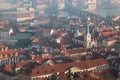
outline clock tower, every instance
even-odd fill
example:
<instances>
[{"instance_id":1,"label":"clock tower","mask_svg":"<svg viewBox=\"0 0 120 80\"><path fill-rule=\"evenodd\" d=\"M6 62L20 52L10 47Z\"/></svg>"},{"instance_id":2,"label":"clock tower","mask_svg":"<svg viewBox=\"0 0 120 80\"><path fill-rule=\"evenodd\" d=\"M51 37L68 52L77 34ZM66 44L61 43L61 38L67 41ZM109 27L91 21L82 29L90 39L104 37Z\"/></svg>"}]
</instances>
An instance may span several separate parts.
<instances>
[{"instance_id":1,"label":"clock tower","mask_svg":"<svg viewBox=\"0 0 120 80\"><path fill-rule=\"evenodd\" d=\"M84 47L89 48L91 47L91 35L89 29L89 25L87 20L86 27L86 32L84 36Z\"/></svg>"}]
</instances>

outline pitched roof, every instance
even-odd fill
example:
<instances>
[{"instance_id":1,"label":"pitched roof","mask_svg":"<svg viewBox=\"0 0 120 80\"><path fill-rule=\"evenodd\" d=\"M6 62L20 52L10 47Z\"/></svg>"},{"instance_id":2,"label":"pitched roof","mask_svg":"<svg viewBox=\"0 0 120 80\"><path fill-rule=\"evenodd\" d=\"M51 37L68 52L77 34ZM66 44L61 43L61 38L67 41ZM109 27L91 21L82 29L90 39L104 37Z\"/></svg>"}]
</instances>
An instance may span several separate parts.
<instances>
[{"instance_id":1,"label":"pitched roof","mask_svg":"<svg viewBox=\"0 0 120 80\"><path fill-rule=\"evenodd\" d=\"M0 48L6 48L6 46L4 45L0 45Z\"/></svg>"},{"instance_id":2,"label":"pitched roof","mask_svg":"<svg viewBox=\"0 0 120 80\"><path fill-rule=\"evenodd\" d=\"M38 66L33 69L32 68L31 75L31 76L44 75L46 74L59 73L57 72L61 73L67 71L65 70L69 68L67 67L73 66L77 67L81 69L86 69L98 66L105 64L107 64L107 61L105 59L101 58L100 59L94 60L88 60L75 63L77 62L74 62L64 63L52 65L53 66L49 65Z\"/></svg>"},{"instance_id":3,"label":"pitched roof","mask_svg":"<svg viewBox=\"0 0 120 80\"><path fill-rule=\"evenodd\" d=\"M24 51L12 49L11 50L1 51L0 50L0 54L11 54L12 53L13 54L17 52L20 53Z\"/></svg>"},{"instance_id":4,"label":"pitched roof","mask_svg":"<svg viewBox=\"0 0 120 80\"><path fill-rule=\"evenodd\" d=\"M83 48L72 48L74 49L69 49L61 51L62 54L74 54L78 53L87 52L87 50Z\"/></svg>"},{"instance_id":5,"label":"pitched roof","mask_svg":"<svg viewBox=\"0 0 120 80\"><path fill-rule=\"evenodd\" d=\"M27 60L23 60L25 61L20 61L16 63L16 68L20 68L25 65L29 63L29 61Z\"/></svg>"}]
</instances>

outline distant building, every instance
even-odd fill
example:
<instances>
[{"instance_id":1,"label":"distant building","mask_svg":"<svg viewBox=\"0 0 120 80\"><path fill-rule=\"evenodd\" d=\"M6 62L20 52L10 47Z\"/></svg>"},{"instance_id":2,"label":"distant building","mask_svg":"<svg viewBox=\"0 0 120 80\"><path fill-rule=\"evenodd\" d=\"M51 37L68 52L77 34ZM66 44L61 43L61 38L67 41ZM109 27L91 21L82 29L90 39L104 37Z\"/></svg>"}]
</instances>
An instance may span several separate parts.
<instances>
[{"instance_id":1,"label":"distant building","mask_svg":"<svg viewBox=\"0 0 120 80\"><path fill-rule=\"evenodd\" d=\"M112 5L120 6L120 0L110 0Z\"/></svg>"},{"instance_id":2,"label":"distant building","mask_svg":"<svg viewBox=\"0 0 120 80\"><path fill-rule=\"evenodd\" d=\"M16 20L19 22L22 22L28 20L32 20L34 18L32 14L21 14L19 15L18 15Z\"/></svg>"},{"instance_id":3,"label":"distant building","mask_svg":"<svg viewBox=\"0 0 120 80\"><path fill-rule=\"evenodd\" d=\"M79 30L78 28L76 31L75 29L74 37L78 37L82 35Z\"/></svg>"},{"instance_id":4,"label":"distant building","mask_svg":"<svg viewBox=\"0 0 120 80\"><path fill-rule=\"evenodd\" d=\"M88 7L88 11L92 11L96 10L96 0L89 0L87 3Z\"/></svg>"},{"instance_id":5,"label":"distant building","mask_svg":"<svg viewBox=\"0 0 120 80\"><path fill-rule=\"evenodd\" d=\"M28 8L28 7L32 7L32 2L30 1L25 1L21 4L25 7Z\"/></svg>"},{"instance_id":6,"label":"distant building","mask_svg":"<svg viewBox=\"0 0 120 80\"><path fill-rule=\"evenodd\" d=\"M1 30L0 33L0 39L3 40L9 40L10 38L9 32L7 31L5 31Z\"/></svg>"},{"instance_id":7,"label":"distant building","mask_svg":"<svg viewBox=\"0 0 120 80\"><path fill-rule=\"evenodd\" d=\"M58 9L61 10L65 8L65 1L63 0L59 0L58 3Z\"/></svg>"},{"instance_id":8,"label":"distant building","mask_svg":"<svg viewBox=\"0 0 120 80\"><path fill-rule=\"evenodd\" d=\"M23 59L22 51L23 52L22 50L10 49L7 48L9 47L2 45L0 45L0 54L1 52L0 57L0 66L5 65L3 64L14 63Z\"/></svg>"},{"instance_id":9,"label":"distant building","mask_svg":"<svg viewBox=\"0 0 120 80\"><path fill-rule=\"evenodd\" d=\"M28 69L24 67L24 68L20 70L20 72L18 76L19 80L37 80L37 79L41 80L49 78L53 75L56 74L57 77L60 78L61 73L63 78L63 76L66 76L66 80L67 78L67 74L69 73L69 69L70 69L72 74L79 72L81 73L84 72L95 71L93 72L97 71L96 72L100 70L110 69L109 68L109 66L106 60L102 59L98 59L96 60L88 60L75 63L77 62L73 62L65 63L58 64L54 64L52 60L48 60L46 65L34 67L33 69ZM58 61L61 62L61 60Z\"/></svg>"},{"instance_id":10,"label":"distant building","mask_svg":"<svg viewBox=\"0 0 120 80\"><path fill-rule=\"evenodd\" d=\"M20 40L25 40L30 38L31 37L31 33L29 32L18 32L17 34L16 32L15 39Z\"/></svg>"},{"instance_id":11,"label":"distant building","mask_svg":"<svg viewBox=\"0 0 120 80\"><path fill-rule=\"evenodd\" d=\"M106 46L111 46L115 44L116 41L117 43L117 39L115 38L109 38L105 40L103 40L102 44L104 45L102 46L108 47Z\"/></svg>"},{"instance_id":12,"label":"distant building","mask_svg":"<svg viewBox=\"0 0 120 80\"><path fill-rule=\"evenodd\" d=\"M27 11L26 8L27 7L17 7L17 11L19 12L23 11Z\"/></svg>"},{"instance_id":13,"label":"distant building","mask_svg":"<svg viewBox=\"0 0 120 80\"><path fill-rule=\"evenodd\" d=\"M61 51L62 55L63 53L64 55L69 57L70 55L71 58L74 57L85 55L87 54L87 50L83 48L72 48L74 49L65 50Z\"/></svg>"},{"instance_id":14,"label":"distant building","mask_svg":"<svg viewBox=\"0 0 120 80\"><path fill-rule=\"evenodd\" d=\"M12 30L11 28L9 31L0 30L0 44L5 44L12 45L10 44L14 45L18 42L17 41L14 37L15 36L12 36L13 31Z\"/></svg>"},{"instance_id":15,"label":"distant building","mask_svg":"<svg viewBox=\"0 0 120 80\"><path fill-rule=\"evenodd\" d=\"M2 10L9 9L13 8L13 5L10 3L5 2L1 2L0 5L0 9ZM8 8L8 6L9 6L9 7Z\"/></svg>"},{"instance_id":16,"label":"distant building","mask_svg":"<svg viewBox=\"0 0 120 80\"><path fill-rule=\"evenodd\" d=\"M50 37L51 35L51 30L49 29L43 29L43 31L42 36L45 37Z\"/></svg>"},{"instance_id":17,"label":"distant building","mask_svg":"<svg viewBox=\"0 0 120 80\"><path fill-rule=\"evenodd\" d=\"M4 69L2 69L2 71L0 73L0 79L5 80L18 80L18 78L16 74L17 74L22 67L23 66L29 63L29 61L27 60L23 60L21 61L17 61L19 62L9 64L5 64Z\"/></svg>"}]
</instances>

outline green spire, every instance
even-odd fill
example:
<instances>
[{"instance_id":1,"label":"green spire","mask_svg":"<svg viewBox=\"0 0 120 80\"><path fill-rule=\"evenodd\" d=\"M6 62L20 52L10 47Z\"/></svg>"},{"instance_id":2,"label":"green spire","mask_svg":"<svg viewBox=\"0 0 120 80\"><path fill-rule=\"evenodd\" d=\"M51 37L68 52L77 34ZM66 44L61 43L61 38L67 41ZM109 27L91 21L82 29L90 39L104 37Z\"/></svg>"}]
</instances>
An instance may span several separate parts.
<instances>
[{"instance_id":1,"label":"green spire","mask_svg":"<svg viewBox=\"0 0 120 80\"><path fill-rule=\"evenodd\" d=\"M89 25L87 20L86 25L87 23L86 28L86 34L90 34L89 29Z\"/></svg>"}]
</instances>

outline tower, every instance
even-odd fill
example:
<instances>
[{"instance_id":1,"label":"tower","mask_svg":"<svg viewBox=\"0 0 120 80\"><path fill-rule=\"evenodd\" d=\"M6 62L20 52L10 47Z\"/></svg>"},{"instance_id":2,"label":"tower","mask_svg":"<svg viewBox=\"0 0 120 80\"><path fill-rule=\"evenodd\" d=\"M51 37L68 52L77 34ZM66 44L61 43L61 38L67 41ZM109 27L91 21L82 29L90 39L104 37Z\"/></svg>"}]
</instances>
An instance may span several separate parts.
<instances>
[{"instance_id":1,"label":"tower","mask_svg":"<svg viewBox=\"0 0 120 80\"><path fill-rule=\"evenodd\" d=\"M87 5L88 3L88 9L89 11L93 11L96 10L96 0L88 0Z\"/></svg>"},{"instance_id":2,"label":"tower","mask_svg":"<svg viewBox=\"0 0 120 80\"><path fill-rule=\"evenodd\" d=\"M90 33L88 21L87 20L86 27L86 32L84 36L84 47L89 48L91 47L91 34Z\"/></svg>"},{"instance_id":3,"label":"tower","mask_svg":"<svg viewBox=\"0 0 120 80\"><path fill-rule=\"evenodd\" d=\"M65 1L63 0L58 0L58 10L63 10L65 7Z\"/></svg>"}]
</instances>

